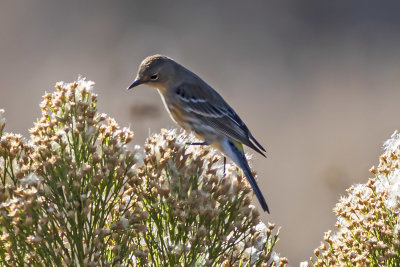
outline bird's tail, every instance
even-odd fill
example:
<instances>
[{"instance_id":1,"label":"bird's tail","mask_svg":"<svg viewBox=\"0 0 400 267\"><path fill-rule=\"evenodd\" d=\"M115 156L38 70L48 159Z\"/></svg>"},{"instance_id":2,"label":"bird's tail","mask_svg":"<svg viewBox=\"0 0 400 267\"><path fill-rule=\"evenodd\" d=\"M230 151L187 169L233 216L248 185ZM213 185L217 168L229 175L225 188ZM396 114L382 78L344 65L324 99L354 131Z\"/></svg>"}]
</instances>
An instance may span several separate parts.
<instances>
[{"instance_id":1,"label":"bird's tail","mask_svg":"<svg viewBox=\"0 0 400 267\"><path fill-rule=\"evenodd\" d=\"M240 143L235 141L227 140L226 143L225 149L224 149L226 154L242 169L248 181L252 187L255 194L264 211L267 211L269 214L269 210L267 204L263 195L259 187L258 186L249 166L243 150L243 145Z\"/></svg>"}]
</instances>

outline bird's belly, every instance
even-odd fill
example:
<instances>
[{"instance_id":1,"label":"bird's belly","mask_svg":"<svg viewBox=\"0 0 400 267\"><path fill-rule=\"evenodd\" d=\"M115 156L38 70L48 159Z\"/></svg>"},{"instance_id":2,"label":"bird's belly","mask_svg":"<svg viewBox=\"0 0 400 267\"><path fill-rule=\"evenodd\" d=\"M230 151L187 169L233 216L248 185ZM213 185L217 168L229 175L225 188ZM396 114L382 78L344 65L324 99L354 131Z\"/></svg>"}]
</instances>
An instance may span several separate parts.
<instances>
[{"instance_id":1,"label":"bird's belly","mask_svg":"<svg viewBox=\"0 0 400 267\"><path fill-rule=\"evenodd\" d=\"M178 112L177 117L174 119L179 122L178 124L187 131L191 131L198 139L206 141L210 144L215 142L217 140L218 136L214 128L201 122L199 119L186 116L185 115Z\"/></svg>"},{"instance_id":2,"label":"bird's belly","mask_svg":"<svg viewBox=\"0 0 400 267\"><path fill-rule=\"evenodd\" d=\"M186 130L191 131L192 129L188 119L183 113L180 109L172 105L167 105L167 108L172 119L179 125Z\"/></svg>"},{"instance_id":3,"label":"bird's belly","mask_svg":"<svg viewBox=\"0 0 400 267\"><path fill-rule=\"evenodd\" d=\"M210 126L203 123L195 117L189 116L174 106L168 106L169 112L173 120L185 130L193 132L196 136L198 138L206 141L210 144L214 142L217 137L215 129Z\"/></svg>"}]
</instances>

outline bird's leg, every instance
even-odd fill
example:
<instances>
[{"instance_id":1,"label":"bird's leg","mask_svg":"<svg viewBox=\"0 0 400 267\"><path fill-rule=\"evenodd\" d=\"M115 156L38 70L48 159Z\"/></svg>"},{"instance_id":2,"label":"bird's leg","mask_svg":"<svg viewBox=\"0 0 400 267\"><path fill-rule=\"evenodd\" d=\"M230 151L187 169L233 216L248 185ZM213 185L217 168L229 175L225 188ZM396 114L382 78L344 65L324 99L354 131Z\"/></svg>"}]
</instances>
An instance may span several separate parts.
<instances>
[{"instance_id":1,"label":"bird's leg","mask_svg":"<svg viewBox=\"0 0 400 267\"><path fill-rule=\"evenodd\" d=\"M225 169L226 171L225 167L226 163L226 158L224 155L224 164L223 171L223 175L225 178L225 172L226 174Z\"/></svg>"},{"instance_id":2,"label":"bird's leg","mask_svg":"<svg viewBox=\"0 0 400 267\"><path fill-rule=\"evenodd\" d=\"M190 143L192 142L187 142L186 145L209 145L209 143L207 142L198 142Z\"/></svg>"}]
</instances>

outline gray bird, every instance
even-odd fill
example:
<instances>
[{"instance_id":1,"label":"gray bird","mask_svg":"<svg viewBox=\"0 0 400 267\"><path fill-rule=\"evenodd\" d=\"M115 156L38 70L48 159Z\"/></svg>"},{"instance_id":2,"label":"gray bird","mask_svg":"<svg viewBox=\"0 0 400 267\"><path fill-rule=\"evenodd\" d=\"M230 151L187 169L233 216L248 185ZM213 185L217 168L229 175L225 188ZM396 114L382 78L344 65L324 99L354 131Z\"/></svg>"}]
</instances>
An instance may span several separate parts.
<instances>
[{"instance_id":1,"label":"gray bird","mask_svg":"<svg viewBox=\"0 0 400 267\"><path fill-rule=\"evenodd\" d=\"M251 148L264 156L265 149L261 146L253 136L245 124L236 113L218 93L198 76L172 59L162 55L153 55L143 60L139 68L136 79L127 89L131 89L139 85L144 84L158 89L167 110L174 121L183 128L188 131L192 131L198 138L205 142L195 144L211 145L233 160L243 171L260 203L263 210L269 212L266 201L253 176L244 153L243 144Z\"/></svg>"}]
</instances>

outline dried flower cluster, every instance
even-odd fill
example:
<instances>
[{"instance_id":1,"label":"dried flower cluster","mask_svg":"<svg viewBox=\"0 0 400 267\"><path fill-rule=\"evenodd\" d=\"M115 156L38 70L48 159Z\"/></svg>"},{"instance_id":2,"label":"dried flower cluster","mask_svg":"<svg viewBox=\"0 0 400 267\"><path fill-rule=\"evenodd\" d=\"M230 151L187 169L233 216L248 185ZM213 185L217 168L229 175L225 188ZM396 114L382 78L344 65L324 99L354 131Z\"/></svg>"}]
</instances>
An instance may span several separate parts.
<instances>
[{"instance_id":1,"label":"dried flower cluster","mask_svg":"<svg viewBox=\"0 0 400 267\"><path fill-rule=\"evenodd\" d=\"M165 266L208 266L220 265L225 266L283 266L288 262L272 250L279 237L272 224L262 224L258 211L251 204L251 189L238 168L229 165L226 174L222 173L220 156L207 147L189 146L185 142L194 137L171 130L164 130L148 139L143 152L138 146L131 150L127 145L133 140L133 133L126 128L121 129L114 120L97 112L97 96L91 92L94 83L81 79L71 84L57 83L55 93L45 95L41 106L42 116L30 131L31 137L29 143L19 135L4 133L4 111L0 109L0 266Z\"/></svg>"},{"instance_id":2,"label":"dried flower cluster","mask_svg":"<svg viewBox=\"0 0 400 267\"><path fill-rule=\"evenodd\" d=\"M138 175L144 182L142 194L146 204L145 208L149 216L147 221L148 235L151 241L147 243L148 249L155 252L151 255L151 259L156 265L175 264L182 263L186 266L213 266L217 264L225 266L251 266L263 263L268 264L285 265L288 260L271 257L272 249L277 240L277 234L271 234L274 228L273 224L266 225L261 222L259 213L251 203L249 192L253 192L238 167L227 165L227 170L224 176L221 164L221 157L208 147L185 145L193 136L188 136L183 132L179 134L172 130L162 130L160 134L156 134L147 140L145 147L144 165L137 169Z\"/></svg>"},{"instance_id":3,"label":"dried flower cluster","mask_svg":"<svg viewBox=\"0 0 400 267\"><path fill-rule=\"evenodd\" d=\"M400 136L396 133L385 144L385 151L380 160L378 168L372 167L369 171L375 174L375 178L371 178L366 184L361 184L350 187L347 191L349 195L342 198L334 210L338 217L336 225L338 231L334 234L330 231L326 232L321 246L314 251L316 258L313 262L315 266L400 266L400 238L399 234L400 220L399 216L400 210L400 171L399 167L400 159Z\"/></svg>"},{"instance_id":4,"label":"dried flower cluster","mask_svg":"<svg viewBox=\"0 0 400 267\"><path fill-rule=\"evenodd\" d=\"M126 129L119 129L115 121L97 113L97 96L91 93L92 83L82 79L77 82L69 84L57 83L55 93L45 95L41 105L42 115L31 130L31 139L28 144L18 135L5 134L1 136L0 155L1 200L0 209L1 238L0 243L0 262L5 266L40 265L77 265L84 266L113 265L133 261L125 256L132 254L135 248L133 240L143 228L143 221L139 216L142 211L137 204L138 195L135 187L130 186L135 179L131 168L136 162L134 155L126 146L132 139L133 133Z\"/></svg>"}]
</instances>

